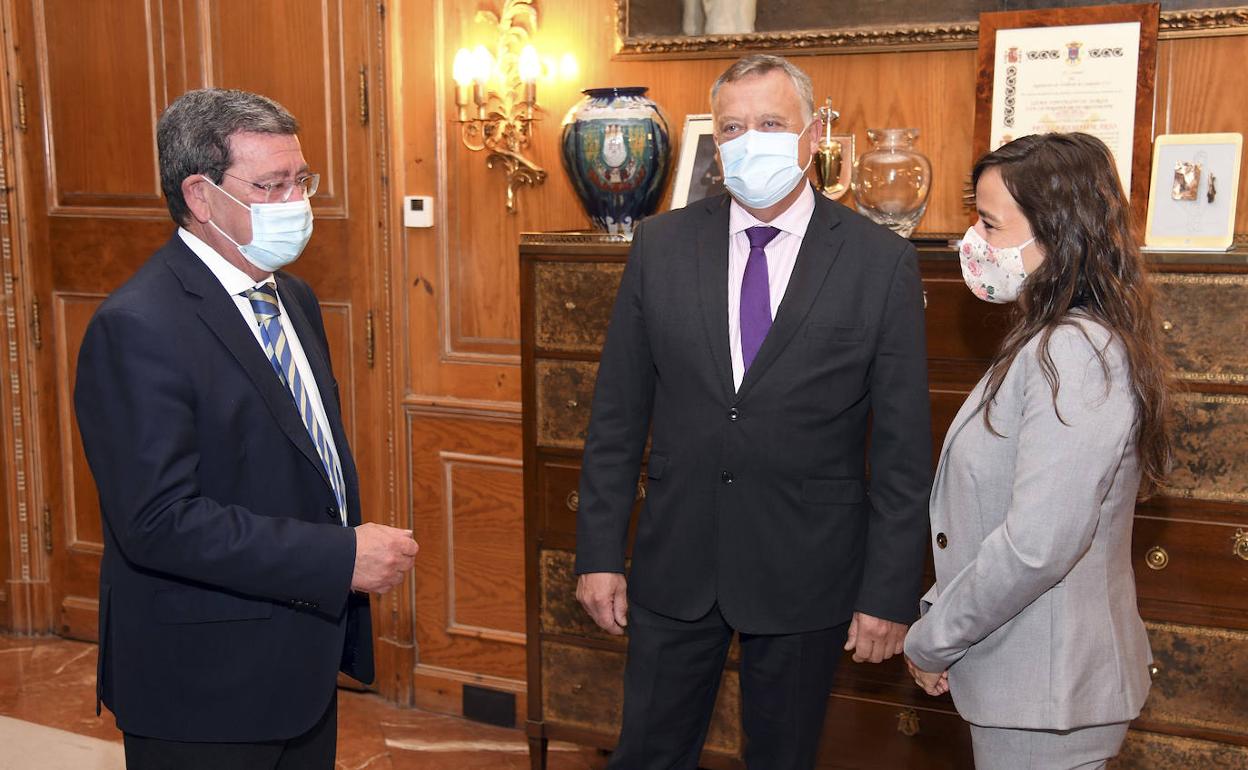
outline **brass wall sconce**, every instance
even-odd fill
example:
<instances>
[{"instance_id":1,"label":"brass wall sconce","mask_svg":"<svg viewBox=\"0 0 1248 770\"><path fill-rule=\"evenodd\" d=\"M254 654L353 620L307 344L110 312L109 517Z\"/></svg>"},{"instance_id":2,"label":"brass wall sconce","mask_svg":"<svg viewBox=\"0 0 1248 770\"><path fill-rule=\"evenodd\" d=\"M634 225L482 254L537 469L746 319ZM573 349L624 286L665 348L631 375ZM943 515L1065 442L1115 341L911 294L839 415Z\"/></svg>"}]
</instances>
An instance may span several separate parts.
<instances>
[{"instance_id":1,"label":"brass wall sconce","mask_svg":"<svg viewBox=\"0 0 1248 770\"><path fill-rule=\"evenodd\" d=\"M840 135L832 133L832 126L840 117L839 113L832 108L832 99L828 97L825 106L818 109L822 123L823 135L819 141L815 164L817 189L830 200L838 200L849 190L854 164L854 134Z\"/></svg>"},{"instance_id":2,"label":"brass wall sconce","mask_svg":"<svg viewBox=\"0 0 1248 770\"><path fill-rule=\"evenodd\" d=\"M480 9L474 19L479 23L489 23L497 29L498 41L493 55L484 45L477 45L472 51L462 47L456 54L453 66L456 100L463 144L472 151L487 150L486 163L488 168L503 167L507 177L506 206L509 213L516 213L515 191L519 185L535 186L544 182L548 173L522 154L532 140L532 124L537 118L536 88L542 65L535 48L527 41L537 28L537 11L532 0L504 0L501 13Z\"/></svg>"}]
</instances>

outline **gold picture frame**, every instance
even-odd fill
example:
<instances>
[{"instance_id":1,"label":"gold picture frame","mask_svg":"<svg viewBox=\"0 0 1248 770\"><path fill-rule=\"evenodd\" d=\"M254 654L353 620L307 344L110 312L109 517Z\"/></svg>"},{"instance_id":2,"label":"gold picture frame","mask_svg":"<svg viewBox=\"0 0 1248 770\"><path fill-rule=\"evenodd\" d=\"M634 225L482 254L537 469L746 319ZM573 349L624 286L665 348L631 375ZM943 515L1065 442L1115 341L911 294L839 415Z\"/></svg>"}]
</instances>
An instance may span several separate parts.
<instances>
[{"instance_id":1,"label":"gold picture frame","mask_svg":"<svg viewBox=\"0 0 1248 770\"><path fill-rule=\"evenodd\" d=\"M1153 146L1152 167L1144 241L1146 250L1224 252L1233 246L1243 141L1241 133L1202 133L1158 135Z\"/></svg>"},{"instance_id":2,"label":"gold picture frame","mask_svg":"<svg viewBox=\"0 0 1248 770\"><path fill-rule=\"evenodd\" d=\"M855 18L858 24L841 26L802 25L796 29L725 35L688 35L647 30L630 13L630 9L660 0L615 0L617 15L616 58L709 58L729 56L744 50L781 52L795 54L862 53L874 51L904 51L976 48L979 32L977 4L974 10L961 8L957 2L949 2L943 18L916 24L903 24L887 21L873 21L870 13L835 13L829 8L823 17ZM1163 39L1240 34L1248 34L1248 7L1243 0L1208 0L1205 8L1174 10L1162 10L1158 36ZM862 4L863 9L872 9L883 18L896 18L901 10L911 6L903 0L882 0ZM1014 10L1039 9L1051 4L1051 0L1025 0L1008 4ZM674 0L662 0L665 4L678 5Z\"/></svg>"}]
</instances>

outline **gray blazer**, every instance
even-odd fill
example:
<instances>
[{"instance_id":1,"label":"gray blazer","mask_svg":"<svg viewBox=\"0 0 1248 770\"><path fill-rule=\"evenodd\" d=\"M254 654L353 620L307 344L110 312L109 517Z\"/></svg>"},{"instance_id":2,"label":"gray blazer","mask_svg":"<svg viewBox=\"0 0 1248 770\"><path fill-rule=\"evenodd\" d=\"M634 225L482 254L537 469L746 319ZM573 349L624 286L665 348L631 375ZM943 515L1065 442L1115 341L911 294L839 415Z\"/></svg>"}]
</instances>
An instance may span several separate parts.
<instances>
[{"instance_id":1,"label":"gray blazer","mask_svg":"<svg viewBox=\"0 0 1248 770\"><path fill-rule=\"evenodd\" d=\"M985 383L979 382L950 426L935 477L930 510L937 582L920 603L923 616L911 629L905 641L905 653L924 671L949 671L950 692L962 717L980 726L1059 730L1131 720L1138 715L1149 690L1151 653L1138 611L1130 553L1134 507L1141 477L1135 439L1135 408L1123 346L1101 325L1078 312L1050 338L1049 352L1061 380L1056 413L1039 355L1039 337L1027 344L1008 371L990 415L999 437L987 429L979 406ZM1093 345L1105 350L1109 377L1097 360Z\"/></svg>"}]
</instances>

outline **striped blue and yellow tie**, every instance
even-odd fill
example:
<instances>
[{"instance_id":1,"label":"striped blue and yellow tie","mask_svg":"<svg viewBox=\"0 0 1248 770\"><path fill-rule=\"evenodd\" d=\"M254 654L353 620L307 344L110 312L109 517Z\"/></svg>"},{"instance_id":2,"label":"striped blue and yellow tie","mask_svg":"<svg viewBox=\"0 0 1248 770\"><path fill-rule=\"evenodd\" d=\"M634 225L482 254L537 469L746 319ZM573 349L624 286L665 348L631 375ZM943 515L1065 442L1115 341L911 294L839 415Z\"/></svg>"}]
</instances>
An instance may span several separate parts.
<instances>
[{"instance_id":1,"label":"striped blue and yellow tie","mask_svg":"<svg viewBox=\"0 0 1248 770\"><path fill-rule=\"evenodd\" d=\"M280 311L274 282L247 290L242 294L248 299L255 314L266 354L279 377L289 390L330 480L344 526L346 515L345 486L338 459L325 431L316 418L308 392L303 382L289 347L279 319Z\"/></svg>"}]
</instances>

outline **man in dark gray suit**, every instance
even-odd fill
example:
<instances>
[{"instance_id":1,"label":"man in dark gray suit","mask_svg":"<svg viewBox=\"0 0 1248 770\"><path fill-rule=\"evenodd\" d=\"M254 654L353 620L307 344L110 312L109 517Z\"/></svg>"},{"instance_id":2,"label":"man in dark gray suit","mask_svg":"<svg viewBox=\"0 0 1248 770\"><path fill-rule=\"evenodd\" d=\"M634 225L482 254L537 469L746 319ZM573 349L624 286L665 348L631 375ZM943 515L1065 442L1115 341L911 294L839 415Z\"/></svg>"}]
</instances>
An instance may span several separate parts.
<instances>
[{"instance_id":1,"label":"man in dark gray suit","mask_svg":"<svg viewBox=\"0 0 1248 770\"><path fill-rule=\"evenodd\" d=\"M809 78L782 58L760 55L740 60L721 76L710 92L719 154L729 192L644 222L634 238L603 351L581 475L577 542L578 599L601 627L618 635L630 631L622 734L612 768L695 768L708 725L733 631L740 633L742 712L751 768L811 768L840 649L854 650L854 660L878 662L900 652L907 626L915 617L925 548L930 470L930 432L922 296L916 253L910 243L814 193L804 176L819 136ZM651 436L646 501L638 524L627 588L624 574L629 513L648 432Z\"/></svg>"}]
</instances>

